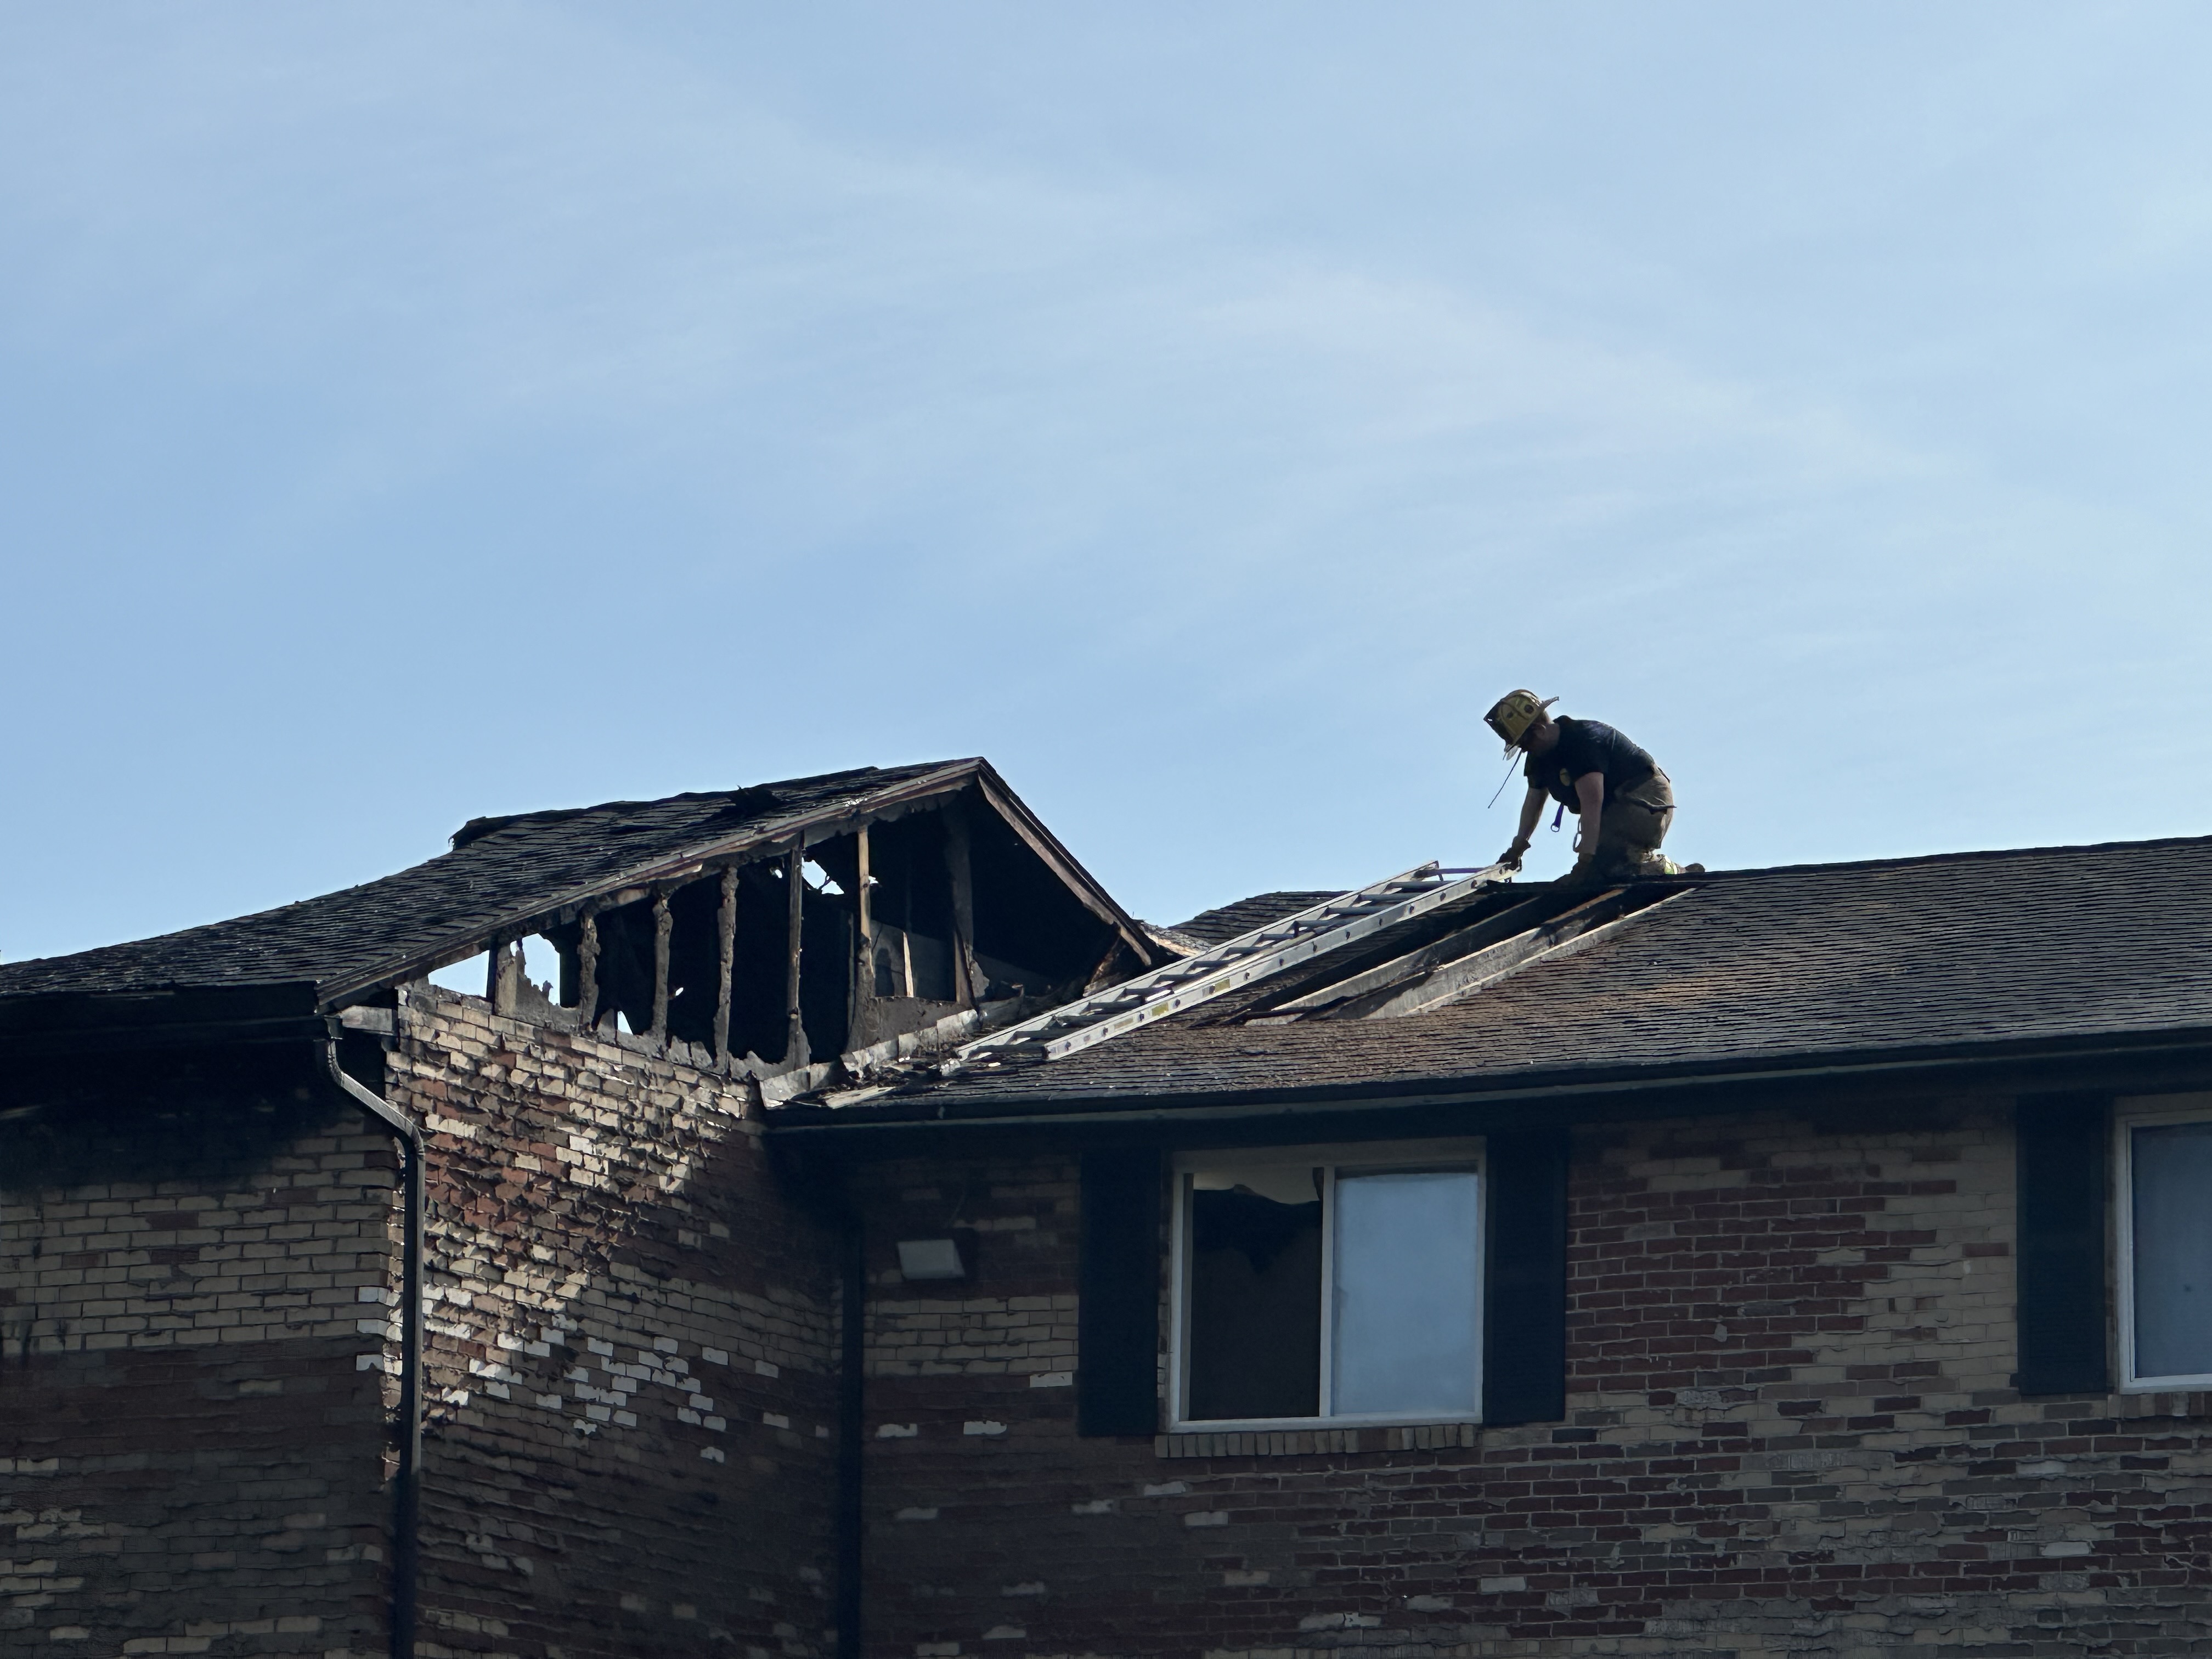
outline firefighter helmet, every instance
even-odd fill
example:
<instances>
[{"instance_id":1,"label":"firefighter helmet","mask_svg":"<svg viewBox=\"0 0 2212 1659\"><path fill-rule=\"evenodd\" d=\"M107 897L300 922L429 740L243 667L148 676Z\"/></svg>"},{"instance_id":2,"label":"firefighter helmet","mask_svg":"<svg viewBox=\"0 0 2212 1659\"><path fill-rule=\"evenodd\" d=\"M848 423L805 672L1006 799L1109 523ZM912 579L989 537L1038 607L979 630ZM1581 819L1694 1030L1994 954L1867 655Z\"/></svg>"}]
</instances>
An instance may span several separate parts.
<instances>
[{"instance_id":1,"label":"firefighter helmet","mask_svg":"<svg viewBox=\"0 0 2212 1659\"><path fill-rule=\"evenodd\" d=\"M1520 746L1524 736L1558 698L1538 699L1532 691L1518 688L1499 699L1485 717L1486 722L1504 741L1509 751Z\"/></svg>"}]
</instances>

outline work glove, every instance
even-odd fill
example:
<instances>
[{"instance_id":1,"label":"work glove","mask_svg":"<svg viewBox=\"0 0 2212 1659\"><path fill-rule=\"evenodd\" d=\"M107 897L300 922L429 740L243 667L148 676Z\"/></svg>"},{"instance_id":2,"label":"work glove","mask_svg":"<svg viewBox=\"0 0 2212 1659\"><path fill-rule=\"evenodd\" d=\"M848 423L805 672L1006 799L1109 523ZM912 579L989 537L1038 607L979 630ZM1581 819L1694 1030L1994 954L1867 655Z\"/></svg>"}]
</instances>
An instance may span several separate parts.
<instances>
[{"instance_id":1,"label":"work glove","mask_svg":"<svg viewBox=\"0 0 2212 1659\"><path fill-rule=\"evenodd\" d=\"M1498 866L1508 870L1517 871L1522 868L1522 857L1530 846L1528 841L1516 836L1497 861Z\"/></svg>"}]
</instances>

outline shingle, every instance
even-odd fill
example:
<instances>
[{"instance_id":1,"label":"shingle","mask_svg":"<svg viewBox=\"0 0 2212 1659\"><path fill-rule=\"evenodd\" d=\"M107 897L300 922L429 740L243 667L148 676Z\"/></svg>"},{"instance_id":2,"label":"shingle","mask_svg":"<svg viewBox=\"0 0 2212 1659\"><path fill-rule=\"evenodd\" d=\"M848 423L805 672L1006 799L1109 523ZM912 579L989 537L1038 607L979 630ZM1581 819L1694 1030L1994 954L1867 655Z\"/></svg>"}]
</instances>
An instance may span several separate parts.
<instances>
[{"instance_id":1,"label":"shingle","mask_svg":"<svg viewBox=\"0 0 2212 1659\"><path fill-rule=\"evenodd\" d=\"M1282 890L1260 894L1208 910L1176 926L1170 931L1194 938L1207 945L1217 945L1341 896L1339 890Z\"/></svg>"}]
</instances>

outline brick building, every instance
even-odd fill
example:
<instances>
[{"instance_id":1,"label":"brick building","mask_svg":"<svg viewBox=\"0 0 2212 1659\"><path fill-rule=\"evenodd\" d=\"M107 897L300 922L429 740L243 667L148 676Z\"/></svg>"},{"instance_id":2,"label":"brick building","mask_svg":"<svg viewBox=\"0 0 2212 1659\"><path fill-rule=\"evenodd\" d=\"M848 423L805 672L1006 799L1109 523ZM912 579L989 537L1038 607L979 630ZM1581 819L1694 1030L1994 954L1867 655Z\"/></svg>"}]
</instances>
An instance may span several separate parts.
<instances>
[{"instance_id":1,"label":"brick building","mask_svg":"<svg viewBox=\"0 0 2212 1659\"><path fill-rule=\"evenodd\" d=\"M967 761L471 823L438 860L362 889L160 939L0 969L0 1645L11 1653L1019 1656L2182 1654L2212 1650L2212 840L1702 875L1586 893L1428 867L1352 894L1268 895L1167 930L1130 919L982 763ZM481 955L483 994L441 990L426 975Z\"/></svg>"}]
</instances>

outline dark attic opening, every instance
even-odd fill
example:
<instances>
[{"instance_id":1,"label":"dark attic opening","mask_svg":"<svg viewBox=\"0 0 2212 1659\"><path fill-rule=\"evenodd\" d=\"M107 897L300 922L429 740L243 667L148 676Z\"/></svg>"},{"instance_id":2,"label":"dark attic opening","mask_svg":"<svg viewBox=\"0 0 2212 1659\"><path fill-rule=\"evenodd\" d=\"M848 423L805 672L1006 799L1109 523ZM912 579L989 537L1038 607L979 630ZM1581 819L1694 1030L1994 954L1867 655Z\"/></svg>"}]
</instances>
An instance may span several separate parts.
<instances>
[{"instance_id":1,"label":"dark attic opening","mask_svg":"<svg viewBox=\"0 0 2212 1659\"><path fill-rule=\"evenodd\" d=\"M1152 965L1140 934L1020 807L969 776L943 790L701 852L665 874L649 871L489 941L481 982L499 1012L592 1030L761 1074L795 1068L963 1018L963 1031L1074 995ZM463 844L554 821L570 839L602 808L498 821ZM604 832L612 841L632 826L615 821Z\"/></svg>"}]
</instances>

